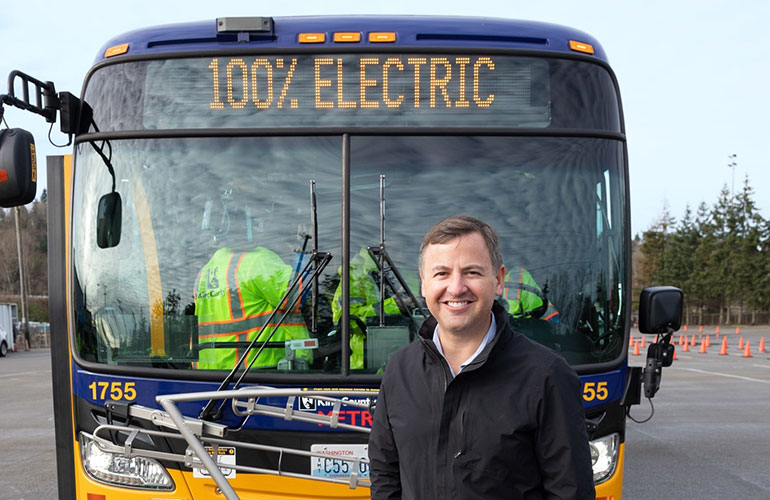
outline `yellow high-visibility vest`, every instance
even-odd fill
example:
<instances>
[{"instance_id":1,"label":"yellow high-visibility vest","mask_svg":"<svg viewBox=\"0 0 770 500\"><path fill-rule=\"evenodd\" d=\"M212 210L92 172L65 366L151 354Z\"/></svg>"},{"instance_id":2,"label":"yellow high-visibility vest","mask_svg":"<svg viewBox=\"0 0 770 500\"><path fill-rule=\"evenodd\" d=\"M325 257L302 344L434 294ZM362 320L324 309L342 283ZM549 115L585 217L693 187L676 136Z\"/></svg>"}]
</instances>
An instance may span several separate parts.
<instances>
[{"instance_id":1,"label":"yellow high-visibility vest","mask_svg":"<svg viewBox=\"0 0 770 500\"><path fill-rule=\"evenodd\" d=\"M517 270L508 272L505 276L505 281L503 294L502 298L507 301L508 307L508 312L515 318L528 317L528 314L543 306L543 299L534 291L542 291L532 276L525 268L521 267ZM559 321L559 312L549 300L546 311L538 319L550 321ZM534 290L529 292L528 288Z\"/></svg>"},{"instance_id":2,"label":"yellow high-visibility vest","mask_svg":"<svg viewBox=\"0 0 770 500\"><path fill-rule=\"evenodd\" d=\"M227 248L220 248L200 271L195 292L195 311L198 321L200 351L196 367L200 369L231 369L243 353L245 348L205 348L205 344L214 344L218 342L250 342L258 333L274 310L279 310L258 340L263 341L269 337L287 307L292 304L291 297L279 304L287 290L292 276L292 269L274 252L262 246L246 251L237 251ZM297 304L272 337L271 341L279 342L289 339L302 339L309 338L308 330ZM285 355L285 349L265 348L253 366L258 367L276 366ZM295 356L311 361L313 353L309 350L298 350ZM250 352L247 365L258 350L258 345Z\"/></svg>"},{"instance_id":3,"label":"yellow high-visibility vest","mask_svg":"<svg viewBox=\"0 0 770 500\"><path fill-rule=\"evenodd\" d=\"M378 270L377 264L373 261L366 248L362 248L350 261L350 316L358 318L365 322L365 318L377 316L379 307L379 287L372 274ZM354 320L350 322L350 369L364 369L364 350L365 334ZM341 281L335 292L332 303L333 321L336 325L341 318L342 312L342 285ZM383 303L385 315L399 315L400 311L393 297L387 297ZM340 267L338 274L342 274Z\"/></svg>"}]
</instances>

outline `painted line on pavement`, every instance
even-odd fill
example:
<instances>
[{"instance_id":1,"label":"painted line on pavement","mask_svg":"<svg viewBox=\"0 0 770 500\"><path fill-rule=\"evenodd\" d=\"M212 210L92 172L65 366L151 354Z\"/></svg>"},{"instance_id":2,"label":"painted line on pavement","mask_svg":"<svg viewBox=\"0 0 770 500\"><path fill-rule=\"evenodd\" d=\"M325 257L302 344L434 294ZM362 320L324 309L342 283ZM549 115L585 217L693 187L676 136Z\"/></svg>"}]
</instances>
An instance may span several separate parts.
<instances>
[{"instance_id":1,"label":"painted line on pavement","mask_svg":"<svg viewBox=\"0 0 770 500\"><path fill-rule=\"evenodd\" d=\"M1 375L0 374L0 378L12 377L28 375L34 375L44 373L49 373L52 371L49 369L47 370L43 370L24 372L20 372Z\"/></svg>"},{"instance_id":2,"label":"painted line on pavement","mask_svg":"<svg viewBox=\"0 0 770 500\"><path fill-rule=\"evenodd\" d=\"M765 380L735 375L697 369L693 368L688 368L672 367L667 369L684 370L706 374L738 379L766 384L770 384L770 380Z\"/></svg>"}]
</instances>

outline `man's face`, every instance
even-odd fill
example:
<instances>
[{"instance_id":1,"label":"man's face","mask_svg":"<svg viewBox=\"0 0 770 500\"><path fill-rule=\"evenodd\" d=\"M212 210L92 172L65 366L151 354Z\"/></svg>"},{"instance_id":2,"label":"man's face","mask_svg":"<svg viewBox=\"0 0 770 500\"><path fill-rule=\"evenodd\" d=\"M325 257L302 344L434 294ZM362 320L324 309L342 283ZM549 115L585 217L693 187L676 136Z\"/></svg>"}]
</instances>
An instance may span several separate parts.
<instances>
[{"instance_id":1,"label":"man's face","mask_svg":"<svg viewBox=\"0 0 770 500\"><path fill-rule=\"evenodd\" d=\"M420 274L422 282L421 290L431 314L438 320L440 332L469 336L485 334L490 325L490 313L495 296L503 293L505 268L493 269L490 253L481 234L474 232L441 244L431 244L424 249Z\"/></svg>"}]
</instances>

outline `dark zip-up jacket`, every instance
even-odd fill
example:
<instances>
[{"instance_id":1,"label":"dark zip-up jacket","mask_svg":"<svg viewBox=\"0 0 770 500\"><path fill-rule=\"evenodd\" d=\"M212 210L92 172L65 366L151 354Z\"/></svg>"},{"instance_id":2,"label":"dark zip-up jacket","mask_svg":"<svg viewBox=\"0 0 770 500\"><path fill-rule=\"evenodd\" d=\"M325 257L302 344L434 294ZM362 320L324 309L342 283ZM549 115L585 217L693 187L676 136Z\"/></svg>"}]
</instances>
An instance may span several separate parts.
<instances>
[{"instance_id":1,"label":"dark zip-up jacket","mask_svg":"<svg viewBox=\"0 0 770 500\"><path fill-rule=\"evenodd\" d=\"M412 500L485 499L535 500L546 499L595 500L595 493L579 378L561 356L511 329L507 313L496 303L493 309L497 326L496 335L477 358L452 379L447 363L431 341L436 322L432 317L423 323L418 340L394 353L387 365L376 407L369 447L373 500L397 499Z\"/></svg>"}]
</instances>

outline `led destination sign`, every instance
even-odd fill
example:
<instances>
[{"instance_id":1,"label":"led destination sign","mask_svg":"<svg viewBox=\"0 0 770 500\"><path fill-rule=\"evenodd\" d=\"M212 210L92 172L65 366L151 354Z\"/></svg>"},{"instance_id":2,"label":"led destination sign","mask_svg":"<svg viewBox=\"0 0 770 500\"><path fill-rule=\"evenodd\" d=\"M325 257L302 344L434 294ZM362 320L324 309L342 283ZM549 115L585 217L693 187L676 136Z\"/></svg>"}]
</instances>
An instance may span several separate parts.
<instances>
[{"instance_id":1,"label":"led destination sign","mask_svg":"<svg viewBox=\"0 0 770 500\"><path fill-rule=\"evenodd\" d=\"M534 58L491 55L383 54L245 56L163 60L148 63L143 100L143 126L147 128L346 126L423 126L456 127L479 126L546 127L550 122L550 96L549 65L547 61Z\"/></svg>"}]
</instances>

